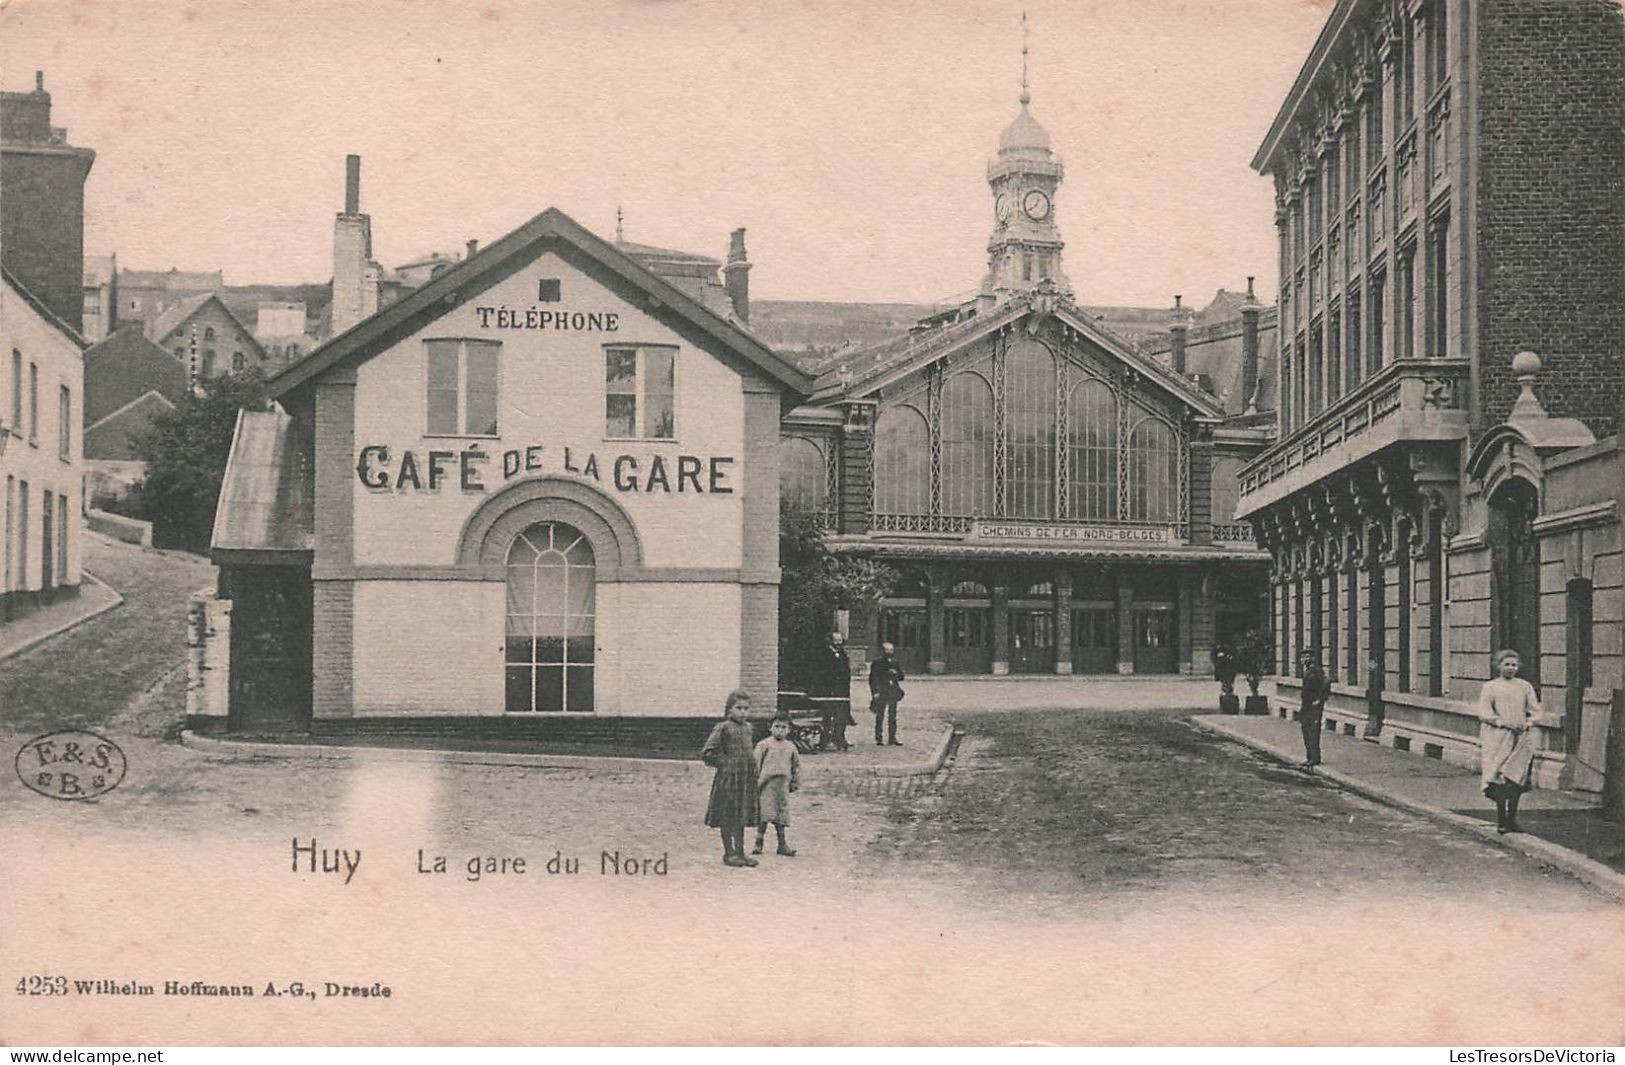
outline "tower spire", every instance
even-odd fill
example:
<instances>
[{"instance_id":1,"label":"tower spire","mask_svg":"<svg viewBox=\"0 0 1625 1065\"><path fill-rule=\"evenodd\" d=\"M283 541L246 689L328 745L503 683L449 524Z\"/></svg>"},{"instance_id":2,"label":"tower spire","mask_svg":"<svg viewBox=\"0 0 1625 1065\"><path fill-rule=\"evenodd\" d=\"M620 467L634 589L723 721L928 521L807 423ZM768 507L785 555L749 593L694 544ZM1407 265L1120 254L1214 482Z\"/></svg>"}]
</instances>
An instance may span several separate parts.
<instances>
[{"instance_id":1,"label":"tower spire","mask_svg":"<svg viewBox=\"0 0 1625 1065\"><path fill-rule=\"evenodd\" d=\"M1030 95L1028 77L1028 28L1026 12L1022 11L1022 73L1020 102L1024 107L1030 103Z\"/></svg>"}]
</instances>

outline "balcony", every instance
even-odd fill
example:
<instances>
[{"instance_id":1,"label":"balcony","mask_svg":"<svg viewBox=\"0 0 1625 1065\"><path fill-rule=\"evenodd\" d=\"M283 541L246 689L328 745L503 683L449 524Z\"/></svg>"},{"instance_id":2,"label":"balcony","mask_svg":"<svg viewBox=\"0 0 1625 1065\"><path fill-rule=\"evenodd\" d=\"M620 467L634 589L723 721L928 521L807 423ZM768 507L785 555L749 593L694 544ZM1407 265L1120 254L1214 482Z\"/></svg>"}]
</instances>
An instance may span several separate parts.
<instances>
[{"instance_id":1,"label":"balcony","mask_svg":"<svg viewBox=\"0 0 1625 1065\"><path fill-rule=\"evenodd\" d=\"M1390 364L1241 469L1237 517L1245 517L1396 443L1459 440L1467 435L1466 393L1468 362L1464 358L1403 359Z\"/></svg>"}]
</instances>

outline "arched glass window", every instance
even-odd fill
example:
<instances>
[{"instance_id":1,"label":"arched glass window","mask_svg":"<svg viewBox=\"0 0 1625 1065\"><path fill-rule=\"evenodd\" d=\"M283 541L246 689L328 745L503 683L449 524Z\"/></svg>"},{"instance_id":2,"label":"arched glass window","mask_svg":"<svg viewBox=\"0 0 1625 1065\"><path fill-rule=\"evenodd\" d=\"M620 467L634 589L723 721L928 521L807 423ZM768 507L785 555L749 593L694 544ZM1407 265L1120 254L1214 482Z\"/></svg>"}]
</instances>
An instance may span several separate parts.
<instances>
[{"instance_id":1,"label":"arched glass window","mask_svg":"<svg viewBox=\"0 0 1625 1065\"><path fill-rule=\"evenodd\" d=\"M1179 456L1172 430L1167 424L1155 418L1146 417L1136 424L1129 437L1129 519L1153 522L1173 522L1178 520Z\"/></svg>"},{"instance_id":2,"label":"arched glass window","mask_svg":"<svg viewBox=\"0 0 1625 1065\"><path fill-rule=\"evenodd\" d=\"M1119 465L1117 443L1117 402L1109 387L1103 381L1087 378L1073 388L1069 403L1069 460L1068 517L1076 519L1108 520L1117 518Z\"/></svg>"},{"instance_id":3,"label":"arched glass window","mask_svg":"<svg viewBox=\"0 0 1625 1065\"><path fill-rule=\"evenodd\" d=\"M579 530L559 522L542 522L527 529L514 540L507 557L506 640L505 644L506 710L511 711L591 711L594 707L594 676L595 558L590 544Z\"/></svg>"},{"instance_id":4,"label":"arched glass window","mask_svg":"<svg viewBox=\"0 0 1625 1065\"><path fill-rule=\"evenodd\" d=\"M805 512L816 512L824 507L826 500L826 470L824 453L818 444L808 438L792 436L781 439L780 451L780 483L781 501L792 509Z\"/></svg>"},{"instance_id":5,"label":"arched glass window","mask_svg":"<svg viewBox=\"0 0 1625 1065\"><path fill-rule=\"evenodd\" d=\"M991 386L979 372L964 370L951 376L944 385L942 395L941 458L942 508L945 515L960 517L993 515L993 398Z\"/></svg>"},{"instance_id":6,"label":"arched glass window","mask_svg":"<svg viewBox=\"0 0 1625 1065\"><path fill-rule=\"evenodd\" d=\"M875 433L875 509L878 514L928 515L930 502L930 454L929 433L926 418L917 408L906 404L884 408L878 417Z\"/></svg>"},{"instance_id":7,"label":"arched glass window","mask_svg":"<svg viewBox=\"0 0 1625 1065\"><path fill-rule=\"evenodd\" d=\"M210 340L215 339L215 330L211 327L206 327L204 331L204 338Z\"/></svg>"},{"instance_id":8,"label":"arched glass window","mask_svg":"<svg viewBox=\"0 0 1625 1065\"><path fill-rule=\"evenodd\" d=\"M972 580L964 580L953 584L948 592L949 596L964 598L987 598L989 593L985 584Z\"/></svg>"},{"instance_id":9,"label":"arched glass window","mask_svg":"<svg viewBox=\"0 0 1625 1065\"><path fill-rule=\"evenodd\" d=\"M1006 371L1008 420L1009 512L1013 517L1048 518L1053 517L1054 479L1056 365L1054 357L1046 347L1035 341L1022 341L1013 346L1008 354Z\"/></svg>"},{"instance_id":10,"label":"arched glass window","mask_svg":"<svg viewBox=\"0 0 1625 1065\"><path fill-rule=\"evenodd\" d=\"M1042 581L1026 586L1023 598L1047 598L1054 596L1054 586L1052 581Z\"/></svg>"}]
</instances>

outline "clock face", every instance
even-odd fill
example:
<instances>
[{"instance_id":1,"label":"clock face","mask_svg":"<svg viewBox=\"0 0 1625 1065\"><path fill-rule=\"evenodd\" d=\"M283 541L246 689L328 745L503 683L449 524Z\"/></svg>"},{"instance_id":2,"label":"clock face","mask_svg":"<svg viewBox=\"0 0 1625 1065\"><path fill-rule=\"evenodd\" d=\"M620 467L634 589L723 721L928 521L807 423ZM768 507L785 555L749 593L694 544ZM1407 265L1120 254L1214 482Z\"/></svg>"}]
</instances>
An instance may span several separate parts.
<instances>
[{"instance_id":1,"label":"clock face","mask_svg":"<svg viewBox=\"0 0 1625 1065\"><path fill-rule=\"evenodd\" d=\"M1046 194L1039 190L1030 190L1023 199L1023 209L1030 218L1036 221L1041 221L1048 216L1050 209L1050 201Z\"/></svg>"},{"instance_id":2,"label":"clock face","mask_svg":"<svg viewBox=\"0 0 1625 1065\"><path fill-rule=\"evenodd\" d=\"M1010 195L1001 193L996 197L995 204L996 217L1001 224L1007 222L1013 211L1013 200Z\"/></svg>"}]
</instances>

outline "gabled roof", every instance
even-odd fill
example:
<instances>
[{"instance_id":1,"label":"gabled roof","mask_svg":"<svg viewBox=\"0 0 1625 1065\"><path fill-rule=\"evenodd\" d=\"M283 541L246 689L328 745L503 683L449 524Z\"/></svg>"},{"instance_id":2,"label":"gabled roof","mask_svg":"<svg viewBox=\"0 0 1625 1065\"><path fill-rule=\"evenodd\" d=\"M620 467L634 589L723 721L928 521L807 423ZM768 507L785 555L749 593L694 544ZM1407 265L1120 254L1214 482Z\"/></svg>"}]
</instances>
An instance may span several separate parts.
<instances>
[{"instance_id":1,"label":"gabled roof","mask_svg":"<svg viewBox=\"0 0 1625 1065\"><path fill-rule=\"evenodd\" d=\"M136 440L151 429L156 418L175 409L175 403L156 390L149 391L85 427L83 434L83 451L86 459L127 461L139 459L135 446Z\"/></svg>"},{"instance_id":2,"label":"gabled roof","mask_svg":"<svg viewBox=\"0 0 1625 1065\"><path fill-rule=\"evenodd\" d=\"M148 391L155 391L176 403L188 388L188 369L171 354L149 340L136 328L117 330L85 351L84 388L84 422L89 427Z\"/></svg>"},{"instance_id":3,"label":"gabled roof","mask_svg":"<svg viewBox=\"0 0 1625 1065\"><path fill-rule=\"evenodd\" d=\"M252 333L217 293L205 293L185 300L160 314L148 331L148 335L156 342L160 342L212 303L218 305L220 309L237 328L258 359L263 359L265 355L263 348Z\"/></svg>"},{"instance_id":4,"label":"gabled roof","mask_svg":"<svg viewBox=\"0 0 1625 1065\"><path fill-rule=\"evenodd\" d=\"M819 376L812 403L828 402L869 393L914 372L936 360L1032 314L1054 314L1059 320L1114 358L1121 361L1203 417L1222 418L1225 413L1216 399L1138 350L1130 342L1104 327L1086 310L1065 299L1046 307L1042 295L1031 298L1016 298L954 324L923 332L912 332L832 360L829 368Z\"/></svg>"},{"instance_id":5,"label":"gabled roof","mask_svg":"<svg viewBox=\"0 0 1625 1065\"><path fill-rule=\"evenodd\" d=\"M78 331L58 317L51 309L8 270L0 267L0 276L5 284L12 288L22 300L44 319L46 323L59 331L82 352L88 343Z\"/></svg>"},{"instance_id":6,"label":"gabled roof","mask_svg":"<svg viewBox=\"0 0 1625 1065\"><path fill-rule=\"evenodd\" d=\"M188 272L172 268L167 271L147 271L122 268L118 273L118 283L123 288L160 288L167 291L186 290L215 290L223 287L223 275L222 271L204 272Z\"/></svg>"},{"instance_id":7,"label":"gabled roof","mask_svg":"<svg viewBox=\"0 0 1625 1065\"><path fill-rule=\"evenodd\" d=\"M203 293L186 298L162 312L154 319L148 330L149 336L155 341L159 341L181 326L214 297L212 293Z\"/></svg>"},{"instance_id":8,"label":"gabled roof","mask_svg":"<svg viewBox=\"0 0 1625 1065\"><path fill-rule=\"evenodd\" d=\"M799 398L812 392L811 378L744 330L709 309L611 244L596 236L556 208L551 208L319 347L269 381L269 394L276 399L294 392L335 366L367 360L445 313L453 304L462 303L511 275L549 250L556 251L609 287L621 289L628 299L641 295L640 305L663 323L719 354L729 353Z\"/></svg>"},{"instance_id":9,"label":"gabled roof","mask_svg":"<svg viewBox=\"0 0 1625 1065\"><path fill-rule=\"evenodd\" d=\"M211 538L211 551L218 562L223 556L308 561L313 541L314 484L305 444L292 417L275 409L268 411L240 410L224 475Z\"/></svg>"}]
</instances>

